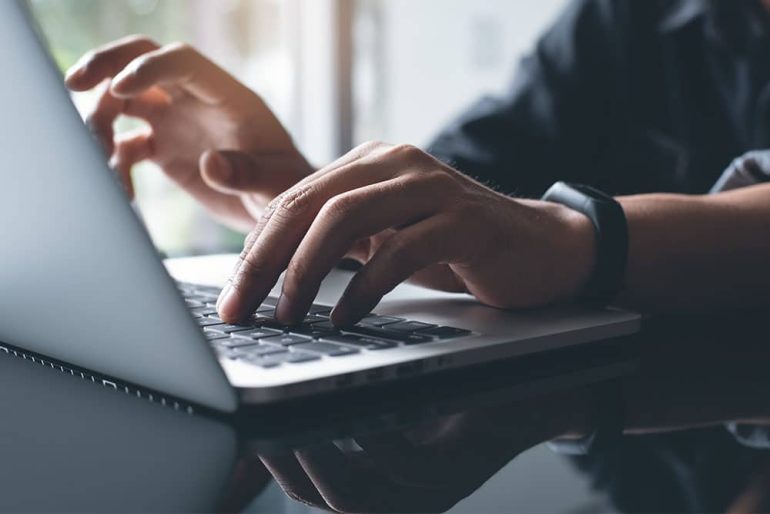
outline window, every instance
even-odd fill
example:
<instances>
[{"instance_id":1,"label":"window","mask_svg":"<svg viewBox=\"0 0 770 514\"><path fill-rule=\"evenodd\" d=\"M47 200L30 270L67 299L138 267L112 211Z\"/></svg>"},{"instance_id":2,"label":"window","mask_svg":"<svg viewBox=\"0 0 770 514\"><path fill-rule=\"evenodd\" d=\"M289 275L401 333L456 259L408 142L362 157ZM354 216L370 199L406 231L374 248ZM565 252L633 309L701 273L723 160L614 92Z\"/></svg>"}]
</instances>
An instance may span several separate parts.
<instances>
[{"instance_id":1,"label":"window","mask_svg":"<svg viewBox=\"0 0 770 514\"><path fill-rule=\"evenodd\" d=\"M287 127L310 161L322 166L358 143L371 139L424 145L442 124L480 95L499 91L511 77L517 59L530 48L535 38L567 0L516 2L503 0L30 0L61 68L66 69L87 50L131 33L145 33L163 42L189 41L263 96ZM153 238L161 249L172 255L240 250L244 236L225 231L151 166L143 166L135 172L140 207ZM86 96L75 99L84 106L90 99Z\"/></svg>"}]
</instances>

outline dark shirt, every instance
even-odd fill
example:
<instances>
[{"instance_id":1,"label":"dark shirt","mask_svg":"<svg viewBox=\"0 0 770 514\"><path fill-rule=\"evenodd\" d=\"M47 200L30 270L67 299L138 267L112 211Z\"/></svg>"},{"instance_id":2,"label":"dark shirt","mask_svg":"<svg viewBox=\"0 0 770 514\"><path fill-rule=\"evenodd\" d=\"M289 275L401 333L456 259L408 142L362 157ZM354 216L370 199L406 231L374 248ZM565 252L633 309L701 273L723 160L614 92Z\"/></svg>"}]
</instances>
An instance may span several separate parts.
<instances>
[{"instance_id":1,"label":"dark shirt","mask_svg":"<svg viewBox=\"0 0 770 514\"><path fill-rule=\"evenodd\" d=\"M770 34L768 16L757 0L574 0L538 43L532 55L524 60L504 97L482 99L438 136L428 152L462 171L511 194L539 198L554 181L566 180L590 184L614 195L656 192L703 193L749 185L770 175L770 152L754 153L738 159L751 150L770 148ZM722 429L625 438L613 448L596 448L591 454L576 459L576 463L593 476L595 487L609 491L617 506L626 511L712 511L725 510L765 458L745 446L770 447L768 431L753 427L732 427L743 448Z\"/></svg>"},{"instance_id":2,"label":"dark shirt","mask_svg":"<svg viewBox=\"0 0 770 514\"><path fill-rule=\"evenodd\" d=\"M568 180L591 184L611 194L658 192L707 193L733 159L750 150L770 147L770 42L767 15L756 0L574 0L538 43L532 55L523 60L514 80L504 97L483 99L442 132L429 149L432 154L467 173L515 195L538 197L556 180Z\"/></svg>"}]
</instances>

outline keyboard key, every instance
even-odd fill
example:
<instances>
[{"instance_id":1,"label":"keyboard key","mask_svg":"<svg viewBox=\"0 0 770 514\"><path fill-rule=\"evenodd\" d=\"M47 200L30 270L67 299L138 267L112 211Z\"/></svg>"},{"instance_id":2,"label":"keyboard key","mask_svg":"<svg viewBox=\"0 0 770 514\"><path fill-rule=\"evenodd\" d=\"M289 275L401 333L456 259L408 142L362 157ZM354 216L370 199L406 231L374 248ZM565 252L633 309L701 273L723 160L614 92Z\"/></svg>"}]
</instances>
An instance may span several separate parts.
<instances>
[{"instance_id":1,"label":"keyboard key","mask_svg":"<svg viewBox=\"0 0 770 514\"><path fill-rule=\"evenodd\" d=\"M349 328L342 328L343 332L366 336L393 341L400 342L411 345L431 342L433 339L430 337L421 335L389 330L387 326L380 328L357 325Z\"/></svg>"},{"instance_id":2,"label":"keyboard key","mask_svg":"<svg viewBox=\"0 0 770 514\"><path fill-rule=\"evenodd\" d=\"M359 353L357 349L344 346L332 343L314 341L310 343L300 344L293 346L293 350L305 351L317 354L332 356L332 357L351 355Z\"/></svg>"},{"instance_id":3,"label":"keyboard key","mask_svg":"<svg viewBox=\"0 0 770 514\"><path fill-rule=\"evenodd\" d=\"M436 325L414 321L403 321L403 322L392 324L388 324L385 328L396 331L410 333L431 329L436 327Z\"/></svg>"},{"instance_id":4,"label":"keyboard key","mask_svg":"<svg viewBox=\"0 0 770 514\"><path fill-rule=\"evenodd\" d=\"M342 335L323 337L323 341L346 344L371 350L383 350L397 347L397 344L384 340L350 334L342 334Z\"/></svg>"},{"instance_id":5,"label":"keyboard key","mask_svg":"<svg viewBox=\"0 0 770 514\"><path fill-rule=\"evenodd\" d=\"M236 332L232 333L233 337L238 338L260 339L270 337L283 335L281 331L268 328L261 327L259 328L255 328L248 330Z\"/></svg>"},{"instance_id":6,"label":"keyboard key","mask_svg":"<svg viewBox=\"0 0 770 514\"><path fill-rule=\"evenodd\" d=\"M214 316L218 314L217 310L210 307L205 306L203 307L199 307L190 309L190 311L193 315L197 315L200 317Z\"/></svg>"},{"instance_id":7,"label":"keyboard key","mask_svg":"<svg viewBox=\"0 0 770 514\"><path fill-rule=\"evenodd\" d=\"M288 353L288 350L283 346L268 344L261 344L253 341L250 346L235 346L240 349L244 355L253 356L261 356ZM248 341L242 338L241 342L248 343Z\"/></svg>"},{"instance_id":8,"label":"keyboard key","mask_svg":"<svg viewBox=\"0 0 770 514\"><path fill-rule=\"evenodd\" d=\"M308 314L304 319L302 323L306 325L324 322L328 322L328 318L314 314Z\"/></svg>"},{"instance_id":9,"label":"keyboard key","mask_svg":"<svg viewBox=\"0 0 770 514\"><path fill-rule=\"evenodd\" d=\"M204 307L204 303L198 301L192 300L185 300L186 303L189 308L191 308Z\"/></svg>"},{"instance_id":10,"label":"keyboard key","mask_svg":"<svg viewBox=\"0 0 770 514\"><path fill-rule=\"evenodd\" d=\"M268 355L264 356L256 355L248 355L242 354L238 356L237 360L267 369L278 367L285 362L285 361L277 357L277 355Z\"/></svg>"},{"instance_id":11,"label":"keyboard key","mask_svg":"<svg viewBox=\"0 0 770 514\"><path fill-rule=\"evenodd\" d=\"M440 326L433 328L420 331L417 333L427 335L441 339L448 339L464 337L469 335L472 333L470 331L452 327Z\"/></svg>"},{"instance_id":12,"label":"keyboard key","mask_svg":"<svg viewBox=\"0 0 770 514\"><path fill-rule=\"evenodd\" d=\"M313 340L304 336L289 334L284 334L277 336L269 337L261 339L262 342L269 343L279 344L285 346L290 346L305 343L311 342Z\"/></svg>"},{"instance_id":13,"label":"keyboard key","mask_svg":"<svg viewBox=\"0 0 770 514\"><path fill-rule=\"evenodd\" d=\"M244 325L222 324L216 324L218 325L206 326L205 329L207 331L212 331L227 334L232 334L237 332L253 330L255 328L250 325Z\"/></svg>"},{"instance_id":14,"label":"keyboard key","mask_svg":"<svg viewBox=\"0 0 770 514\"><path fill-rule=\"evenodd\" d=\"M208 286L192 285L191 287L194 294L199 294L212 295L219 296L221 292L221 288L218 287Z\"/></svg>"},{"instance_id":15,"label":"keyboard key","mask_svg":"<svg viewBox=\"0 0 770 514\"><path fill-rule=\"evenodd\" d=\"M287 362L296 364L317 361L321 359L319 355L306 352L297 351L293 351L288 354Z\"/></svg>"},{"instance_id":16,"label":"keyboard key","mask_svg":"<svg viewBox=\"0 0 770 514\"><path fill-rule=\"evenodd\" d=\"M196 320L200 326L205 328L214 326L219 325L224 325L223 321L217 318L200 318Z\"/></svg>"},{"instance_id":17,"label":"keyboard key","mask_svg":"<svg viewBox=\"0 0 770 514\"><path fill-rule=\"evenodd\" d=\"M391 324L407 321L402 318L400 318L389 316L383 316L373 315L365 318L360 322L363 325L373 326L376 327L380 327Z\"/></svg>"},{"instance_id":18,"label":"keyboard key","mask_svg":"<svg viewBox=\"0 0 770 514\"><path fill-rule=\"evenodd\" d=\"M275 306L263 305L254 312L261 318L273 318L275 315Z\"/></svg>"},{"instance_id":19,"label":"keyboard key","mask_svg":"<svg viewBox=\"0 0 770 514\"><path fill-rule=\"evenodd\" d=\"M310 325L302 325L295 327L289 327L290 333L302 335L316 339L322 338L328 336L339 335L341 334L338 329L318 328L316 323Z\"/></svg>"},{"instance_id":20,"label":"keyboard key","mask_svg":"<svg viewBox=\"0 0 770 514\"><path fill-rule=\"evenodd\" d=\"M214 341L222 339L229 339L230 335L222 333L210 331L204 331L205 337L206 335L207 340L212 341Z\"/></svg>"},{"instance_id":21,"label":"keyboard key","mask_svg":"<svg viewBox=\"0 0 770 514\"><path fill-rule=\"evenodd\" d=\"M324 317L328 317L332 310L332 307L314 304L309 308L309 314L319 315Z\"/></svg>"}]
</instances>

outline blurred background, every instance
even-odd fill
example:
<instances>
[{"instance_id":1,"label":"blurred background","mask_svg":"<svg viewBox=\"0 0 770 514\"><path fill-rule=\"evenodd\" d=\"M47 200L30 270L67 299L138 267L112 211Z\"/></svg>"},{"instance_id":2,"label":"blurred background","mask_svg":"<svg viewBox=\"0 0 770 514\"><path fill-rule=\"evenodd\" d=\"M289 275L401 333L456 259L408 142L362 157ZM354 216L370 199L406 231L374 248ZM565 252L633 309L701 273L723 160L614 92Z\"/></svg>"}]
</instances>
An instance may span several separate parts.
<instances>
[{"instance_id":1,"label":"blurred background","mask_svg":"<svg viewBox=\"0 0 770 514\"><path fill-rule=\"evenodd\" d=\"M182 41L192 43L263 96L287 127L310 160L318 166L326 164L355 145L370 139L425 145L441 126L482 94L496 94L510 79L521 56L530 49L536 37L548 24L567 0L542 0L523 2L500 0L30 0L62 71L71 66L81 55L93 47L133 33L144 33L163 43ZM162 251L171 256L240 251L244 236L229 232L208 218L190 199L170 185L157 170L145 165L135 171L139 206L155 242ZM76 99L81 106L90 102L87 94Z\"/></svg>"}]
</instances>

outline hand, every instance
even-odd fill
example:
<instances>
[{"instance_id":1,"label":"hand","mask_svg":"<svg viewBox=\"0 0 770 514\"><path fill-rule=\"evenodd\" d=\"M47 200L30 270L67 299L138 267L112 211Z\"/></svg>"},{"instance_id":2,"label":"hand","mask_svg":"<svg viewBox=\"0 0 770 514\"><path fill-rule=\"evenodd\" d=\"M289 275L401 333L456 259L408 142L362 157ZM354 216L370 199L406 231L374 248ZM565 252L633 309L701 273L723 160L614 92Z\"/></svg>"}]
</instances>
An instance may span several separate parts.
<instances>
[{"instance_id":1,"label":"hand","mask_svg":"<svg viewBox=\"0 0 770 514\"><path fill-rule=\"evenodd\" d=\"M496 406L451 416L404 431L355 437L355 441L362 451L343 452L332 441L280 453L260 455L262 462L290 498L320 509L343 512L444 512L480 487L503 467L527 449L574 430L585 431L587 394L578 391Z\"/></svg>"},{"instance_id":2,"label":"hand","mask_svg":"<svg viewBox=\"0 0 770 514\"><path fill-rule=\"evenodd\" d=\"M588 218L561 205L515 200L481 185L413 147L370 143L358 148L331 165L304 179L272 202L249 237L229 286L223 291L218 307L222 319L234 322L246 319L265 298L285 269L286 274L276 315L283 323L293 323L303 319L318 291L322 280L343 256L352 255L365 264L355 276L332 314L332 321L340 327L357 321L371 311L384 295L410 277L427 286L450 291L468 291L484 303L497 308L522 308L540 306L570 298L578 292L592 271L595 233Z\"/></svg>"},{"instance_id":3,"label":"hand","mask_svg":"<svg viewBox=\"0 0 770 514\"><path fill-rule=\"evenodd\" d=\"M184 44L174 44L164 47L146 38L134 36L87 53L67 74L66 83L73 91L84 91L99 86L99 99L88 118L90 126L102 143L132 196L133 188L130 173L134 165L146 159L158 164L168 176L197 199L216 216L237 230L250 231L267 202L312 172L311 167L294 146L290 137L262 100L250 90L194 49ZM115 120L122 115L142 119L150 126L146 129L116 137L113 128Z\"/></svg>"}]
</instances>

